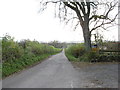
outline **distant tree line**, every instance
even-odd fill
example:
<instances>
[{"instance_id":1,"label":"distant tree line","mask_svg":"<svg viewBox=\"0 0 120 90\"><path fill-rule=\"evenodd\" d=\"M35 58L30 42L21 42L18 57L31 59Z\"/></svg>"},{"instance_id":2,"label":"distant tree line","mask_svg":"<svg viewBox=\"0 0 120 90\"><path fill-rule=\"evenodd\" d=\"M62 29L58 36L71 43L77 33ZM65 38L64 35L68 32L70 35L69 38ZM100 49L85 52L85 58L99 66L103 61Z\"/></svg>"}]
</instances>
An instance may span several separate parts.
<instances>
[{"instance_id":1,"label":"distant tree line","mask_svg":"<svg viewBox=\"0 0 120 90\"><path fill-rule=\"evenodd\" d=\"M54 46L56 48L66 48L70 45L73 45L78 43L73 43L61 42L55 40L47 43L43 43L41 44L46 44L52 46Z\"/></svg>"}]
</instances>

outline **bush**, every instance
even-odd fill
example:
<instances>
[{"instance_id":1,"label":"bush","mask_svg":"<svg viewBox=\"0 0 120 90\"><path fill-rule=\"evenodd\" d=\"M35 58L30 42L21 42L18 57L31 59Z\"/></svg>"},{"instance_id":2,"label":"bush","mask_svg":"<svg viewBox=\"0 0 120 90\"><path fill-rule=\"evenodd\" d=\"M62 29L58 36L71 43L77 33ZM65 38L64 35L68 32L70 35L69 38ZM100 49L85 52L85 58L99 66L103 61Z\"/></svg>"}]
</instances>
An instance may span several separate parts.
<instances>
[{"instance_id":1,"label":"bush","mask_svg":"<svg viewBox=\"0 0 120 90\"><path fill-rule=\"evenodd\" d=\"M118 54L114 53L100 54L97 50L93 50L89 52L85 52L85 48L83 44L75 44L77 45L72 45L68 47L65 51L65 53L67 57L70 61L77 61L92 62L110 62L115 61L116 62L120 62L119 58L120 58L119 52Z\"/></svg>"},{"instance_id":2,"label":"bush","mask_svg":"<svg viewBox=\"0 0 120 90\"><path fill-rule=\"evenodd\" d=\"M100 54L96 52L92 51L91 52L85 53L83 56L79 57L80 61L84 61L95 62L114 62L112 61L116 62L120 62L119 57L120 59L120 55L112 55Z\"/></svg>"},{"instance_id":3,"label":"bush","mask_svg":"<svg viewBox=\"0 0 120 90\"><path fill-rule=\"evenodd\" d=\"M66 52L66 51L65 49L65 54L68 59L68 60L73 61L78 61L79 59L74 57L74 56Z\"/></svg>"},{"instance_id":4,"label":"bush","mask_svg":"<svg viewBox=\"0 0 120 90\"><path fill-rule=\"evenodd\" d=\"M15 42L14 39L7 35L3 38L2 43L2 54L3 58L2 56L3 63L2 72L3 77L5 77L13 73L18 72L18 71L23 69L28 66L33 65L33 64L38 62L46 58L51 55L55 54L61 51L62 49L55 48L52 46L42 44L36 41L24 40L19 42Z\"/></svg>"},{"instance_id":5,"label":"bush","mask_svg":"<svg viewBox=\"0 0 120 90\"><path fill-rule=\"evenodd\" d=\"M84 53L84 55L80 57L79 56L80 61L87 61L92 62L96 61L99 55L98 53L94 51L89 51L91 52Z\"/></svg>"},{"instance_id":6,"label":"bush","mask_svg":"<svg viewBox=\"0 0 120 90\"><path fill-rule=\"evenodd\" d=\"M18 45L18 43L14 42L12 38L9 36L7 36L3 38L2 43L2 60L4 61L13 59L18 58L20 58L24 53L24 52L23 48Z\"/></svg>"},{"instance_id":7,"label":"bush","mask_svg":"<svg viewBox=\"0 0 120 90\"><path fill-rule=\"evenodd\" d=\"M83 55L84 55L85 51L85 48L83 44L75 44L77 45L72 45L65 49L65 54L70 61L79 61L79 57Z\"/></svg>"},{"instance_id":8,"label":"bush","mask_svg":"<svg viewBox=\"0 0 120 90\"><path fill-rule=\"evenodd\" d=\"M78 57L83 55L85 52L85 47L81 44L75 44L77 45L72 45L67 48L66 51L68 53L72 55L76 58L78 58Z\"/></svg>"},{"instance_id":9,"label":"bush","mask_svg":"<svg viewBox=\"0 0 120 90\"><path fill-rule=\"evenodd\" d=\"M119 57L120 59L120 55L110 55L100 54L98 58L97 59L98 62L112 62L112 61L116 62L120 62Z\"/></svg>"},{"instance_id":10,"label":"bush","mask_svg":"<svg viewBox=\"0 0 120 90\"><path fill-rule=\"evenodd\" d=\"M46 54L50 53L48 54L52 53L56 53L61 51L61 49L56 48L52 46L50 46L46 44L42 44L37 41L24 40L24 41L19 42L19 45L23 47L24 47L25 51L25 53L30 53L28 54L32 53L33 53L33 54L38 56L39 55Z\"/></svg>"}]
</instances>

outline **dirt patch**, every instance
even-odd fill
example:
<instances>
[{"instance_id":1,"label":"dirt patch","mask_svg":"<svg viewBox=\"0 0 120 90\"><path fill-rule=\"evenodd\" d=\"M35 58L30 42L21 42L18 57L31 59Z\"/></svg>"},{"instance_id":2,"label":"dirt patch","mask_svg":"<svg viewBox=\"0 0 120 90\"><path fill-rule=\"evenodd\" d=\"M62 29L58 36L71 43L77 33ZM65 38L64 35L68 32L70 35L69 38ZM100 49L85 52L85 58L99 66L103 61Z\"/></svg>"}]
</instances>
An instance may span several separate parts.
<instances>
[{"instance_id":1,"label":"dirt patch","mask_svg":"<svg viewBox=\"0 0 120 90\"><path fill-rule=\"evenodd\" d=\"M118 62L98 62L94 63L88 62L75 62L73 61L71 62L74 68L85 68L90 66L94 66L98 65L96 66L101 65L107 65L114 64L118 64Z\"/></svg>"},{"instance_id":2,"label":"dirt patch","mask_svg":"<svg viewBox=\"0 0 120 90\"><path fill-rule=\"evenodd\" d=\"M97 63L81 62L71 62L74 68L80 72L81 73L83 73L79 76L82 77L85 83L84 86L86 88L118 88L118 63L116 62L101 62Z\"/></svg>"}]
</instances>

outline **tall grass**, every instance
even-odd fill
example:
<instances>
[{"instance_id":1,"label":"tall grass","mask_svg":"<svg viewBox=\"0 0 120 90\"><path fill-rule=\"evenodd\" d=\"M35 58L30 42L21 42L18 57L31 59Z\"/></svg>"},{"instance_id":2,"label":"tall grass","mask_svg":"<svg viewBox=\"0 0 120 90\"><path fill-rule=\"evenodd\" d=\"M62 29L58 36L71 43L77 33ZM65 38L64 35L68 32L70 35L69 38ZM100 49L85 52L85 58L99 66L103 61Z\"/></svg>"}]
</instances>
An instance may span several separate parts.
<instances>
[{"instance_id":1,"label":"tall grass","mask_svg":"<svg viewBox=\"0 0 120 90\"><path fill-rule=\"evenodd\" d=\"M37 41L23 40L19 42L15 42L13 38L10 36L5 36L2 41L2 60L3 64L1 65L3 66L2 69L2 77L5 77L10 75L21 70L38 62L39 62L44 59L52 55L60 52L62 50L57 48L56 48L52 46L42 44Z\"/></svg>"}]
</instances>

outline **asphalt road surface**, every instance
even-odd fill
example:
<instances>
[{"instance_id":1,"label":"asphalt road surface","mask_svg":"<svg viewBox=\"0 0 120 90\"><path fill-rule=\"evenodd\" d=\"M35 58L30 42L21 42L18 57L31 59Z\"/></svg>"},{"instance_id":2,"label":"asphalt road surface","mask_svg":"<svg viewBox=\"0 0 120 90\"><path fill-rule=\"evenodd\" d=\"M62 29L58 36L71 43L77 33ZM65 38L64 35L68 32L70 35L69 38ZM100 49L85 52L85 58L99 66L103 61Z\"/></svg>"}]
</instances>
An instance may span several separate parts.
<instances>
[{"instance_id":1,"label":"asphalt road surface","mask_svg":"<svg viewBox=\"0 0 120 90\"><path fill-rule=\"evenodd\" d=\"M81 69L77 70L77 69L73 67L73 65L69 62L64 53L64 51L62 51L62 52L56 55L54 55L48 59L43 61L43 62L31 68L24 70L21 72L17 74L15 74L11 76L4 79L2 83L4 89L5 88L86 88L91 87L96 85L97 88L97 85L91 82L87 81L87 79L94 78L97 74L97 73L95 74L89 73L90 71L88 67L87 72L86 74L86 69ZM113 81L114 82L109 84L113 86L111 87L117 87L118 84L116 80L119 78L116 76L115 75L117 75L117 71L113 73L116 74L112 77L116 77L115 78ZM104 87L106 87L103 83L99 82L99 83L97 79L96 83L100 84L103 84ZM87 77L84 75L89 74L90 74L94 76L87 75ZM117 66L115 66L114 69L117 69ZM111 82L111 80L106 81L109 82L107 83ZM98 87L103 87L99 85L98 85ZM85 72L83 71L84 70L85 70ZM98 69L97 71L99 71ZM92 81L94 82L96 81Z\"/></svg>"}]
</instances>

